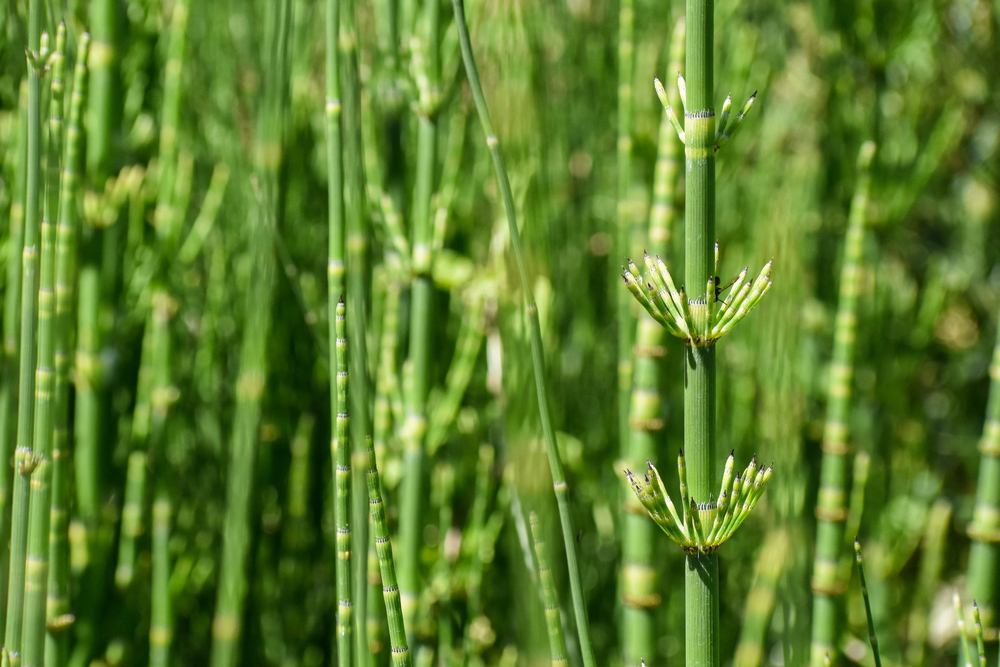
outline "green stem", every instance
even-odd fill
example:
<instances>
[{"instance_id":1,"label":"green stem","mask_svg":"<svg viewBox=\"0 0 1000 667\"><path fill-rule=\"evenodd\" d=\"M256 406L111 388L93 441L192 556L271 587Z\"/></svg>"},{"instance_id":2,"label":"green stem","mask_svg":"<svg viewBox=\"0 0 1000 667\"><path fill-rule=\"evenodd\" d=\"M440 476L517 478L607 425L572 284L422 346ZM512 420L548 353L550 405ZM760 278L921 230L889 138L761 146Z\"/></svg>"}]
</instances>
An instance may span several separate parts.
<instances>
[{"instance_id":1,"label":"green stem","mask_svg":"<svg viewBox=\"0 0 1000 667\"><path fill-rule=\"evenodd\" d=\"M169 255L174 251L183 220L183 213L175 200L175 192L178 181L178 129L180 117L183 65L187 36L187 27L189 11L188 0L180 0L174 3L171 16L168 55L165 67L159 150L158 156L159 168L159 177L157 201L154 218L154 225L159 239L167 244L163 251Z\"/></svg>"},{"instance_id":2,"label":"green stem","mask_svg":"<svg viewBox=\"0 0 1000 667\"><path fill-rule=\"evenodd\" d=\"M851 207L845 244L834 338L834 348L829 380L826 422L823 435L820 486L816 510L817 522L816 545L812 582L813 598L813 613L811 663L812 667L823 667L826 656L836 660L841 597L845 586L838 573L838 565L845 542L844 525L847 518L847 494L849 455L850 450L848 421L851 404L858 282L869 188L868 166L874 153L874 145L867 141L861 148L858 159L859 177Z\"/></svg>"},{"instance_id":3,"label":"green stem","mask_svg":"<svg viewBox=\"0 0 1000 667\"><path fill-rule=\"evenodd\" d=\"M474 58L465 17L463 0L452 0L465 70L475 102L480 121L492 159L503 201L528 319L533 371L542 430L559 513L575 616L584 667L596 667L577 559L575 538L568 500L568 488L555 438L545 380L544 355L538 314L524 260L513 197L498 139L494 133Z\"/></svg>"},{"instance_id":4,"label":"green stem","mask_svg":"<svg viewBox=\"0 0 1000 667\"><path fill-rule=\"evenodd\" d=\"M3 319L4 345L2 376L3 383L0 387L0 462L4 462L0 467L0 544L7 544L11 535L11 498L14 468L6 462L13 460L16 437L16 419L18 368L22 286L22 263L15 259L23 253L24 201L26 182L28 110L28 82L23 79L19 96L19 123L17 165L13 197L10 212L9 248ZM0 596L6 599L10 561L10 549L0 549ZM0 628L6 625L6 605L0 605Z\"/></svg>"},{"instance_id":5,"label":"green stem","mask_svg":"<svg viewBox=\"0 0 1000 667\"><path fill-rule=\"evenodd\" d=\"M715 120L713 102L714 0L686 0L686 59L687 83L685 121L685 281L693 320L700 325L708 315L706 287L714 271L715 221ZM716 347L688 345L685 350L684 445L691 499L698 503L707 502L713 485L716 454ZM687 555L685 572L686 664L690 667L718 667L720 658L718 554Z\"/></svg>"},{"instance_id":6,"label":"green stem","mask_svg":"<svg viewBox=\"0 0 1000 667\"><path fill-rule=\"evenodd\" d=\"M643 658L653 663L656 647L655 615L662 599L657 592L657 579L654 558L654 542L657 529L629 487L624 490L624 523L622 549L621 597L624 606L621 621L624 665L638 665ZM629 411L629 439L623 449L628 469L641 470L648 459L656 459L658 434L664 428L660 390L666 332L663 327L646 314L641 314L637 320L634 372ZM657 161L654 176L654 197L650 213L647 248L655 256L666 256L676 217L675 194L682 145L665 114L661 120ZM679 70L684 52L684 23L682 19L677 23L671 43L669 71Z\"/></svg>"},{"instance_id":7,"label":"green stem","mask_svg":"<svg viewBox=\"0 0 1000 667\"><path fill-rule=\"evenodd\" d=\"M46 605L47 600L49 541L51 510L51 464L54 428L55 337L55 241L58 216L60 171L59 166L62 142L62 116L64 85L66 30L64 23L59 25L52 70L48 151L48 172L45 208L41 228L41 252L38 300L38 343L35 394L34 434L33 451L35 467L31 480L30 507L25 586L23 642L23 664L27 667L42 666L44 661Z\"/></svg>"},{"instance_id":8,"label":"green stem","mask_svg":"<svg viewBox=\"0 0 1000 667\"><path fill-rule=\"evenodd\" d=\"M40 191L41 139L40 72L29 60L28 89L28 148L26 188L24 242L22 257L21 334L19 377L17 436L12 512L12 525L6 623L2 661L4 665L18 667L21 663L22 634L24 617L25 571L28 544L29 480L34 467L33 446L35 418L35 393L39 278L38 274L40 223L39 199ZM29 50L37 54L41 48L41 0L32 0L29 4Z\"/></svg>"},{"instance_id":9,"label":"green stem","mask_svg":"<svg viewBox=\"0 0 1000 667\"><path fill-rule=\"evenodd\" d=\"M369 436L367 440L367 493L382 581L384 602L388 620L393 667L410 667L412 659L406 640L404 621L391 544L388 532L373 441Z\"/></svg>"},{"instance_id":10,"label":"green stem","mask_svg":"<svg viewBox=\"0 0 1000 667\"><path fill-rule=\"evenodd\" d=\"M438 35L440 20L440 3L436 0L426 0L424 5L425 35L421 41L423 54L426 58L417 108L418 136L415 193L412 212L412 257L414 274L411 290L409 362L412 370L412 380L406 403L406 416L403 428L405 446L404 457L404 474L401 491L400 542L400 581L403 611L411 645L415 645L414 635L420 587L419 554L422 546L424 497L426 470L427 401L431 382L431 350L433 343L432 329L434 321L434 288L431 272L433 257L432 195L434 188L437 157L440 62Z\"/></svg>"},{"instance_id":11,"label":"green stem","mask_svg":"<svg viewBox=\"0 0 1000 667\"><path fill-rule=\"evenodd\" d=\"M338 603L337 618L337 631L338 667L350 667L352 663L353 595L351 576L351 505L350 501L351 463L349 436L348 385L349 380L347 354L346 308L342 297L336 306L335 329L337 373L336 380L338 411L336 415L336 438L333 449L334 473L336 484L335 512L337 552L336 571L336 586Z\"/></svg>"},{"instance_id":12,"label":"green stem","mask_svg":"<svg viewBox=\"0 0 1000 667\"><path fill-rule=\"evenodd\" d=\"M89 34L85 33L79 39L65 143L56 244L55 309L56 325L55 372L55 415L52 457L52 494L49 554L50 565L48 585L47 618L48 631L44 663L50 667L64 667L68 650L69 600L69 578L68 545L70 455L69 444L70 375L71 363L76 243L76 199L82 163L83 105L86 98L88 80L86 63L90 40Z\"/></svg>"},{"instance_id":13,"label":"green stem","mask_svg":"<svg viewBox=\"0 0 1000 667\"><path fill-rule=\"evenodd\" d=\"M257 173L261 196L258 206L251 213L250 236L250 271L246 305L246 313L238 376L218 593L213 624L211 667L231 667L238 663L238 649L242 632L243 607L247 590L246 560L250 535L250 509L261 417L261 403L265 389L268 368L267 345L270 332L275 273L273 252L273 234L280 216L278 174L283 158L283 126L287 79L287 53L291 7L290 0L273 0L268 6L264 93L261 113L258 117Z\"/></svg>"},{"instance_id":14,"label":"green stem","mask_svg":"<svg viewBox=\"0 0 1000 667\"><path fill-rule=\"evenodd\" d=\"M568 663L565 640L563 633L557 593L555 587L547 556L545 543L540 530L538 516L532 511L529 518L537 565L538 575L541 585L541 595L545 613L545 620L549 638L552 667L567 667Z\"/></svg>"},{"instance_id":15,"label":"green stem","mask_svg":"<svg viewBox=\"0 0 1000 667\"><path fill-rule=\"evenodd\" d=\"M617 176L618 180L617 223L617 257L624 257L631 254L633 216L629 198L631 182L633 88L632 84L634 64L634 0L619 0L618 65L618 103ZM632 298L628 291L616 289L618 313L619 444L622 448L629 439L629 409L634 367L632 355L633 335L635 323Z\"/></svg>"},{"instance_id":16,"label":"green stem","mask_svg":"<svg viewBox=\"0 0 1000 667\"><path fill-rule=\"evenodd\" d=\"M1000 518L997 511L1000 506L1000 318L998 318L997 338L990 369L991 380L983 433L979 445L981 455L974 516L968 532L972 539L968 567L968 597L978 602L985 634L995 636L997 630L996 605L998 590L998 574L997 567L1000 562L1000 544L996 540L1000 532Z\"/></svg>"},{"instance_id":17,"label":"green stem","mask_svg":"<svg viewBox=\"0 0 1000 667\"><path fill-rule=\"evenodd\" d=\"M341 16L340 54L343 102L343 138L344 198L346 223L347 299L350 315L348 321L349 361L353 390L350 395L352 420L351 429L353 444L353 468L358 472L352 477L353 535L352 553L365 553L368 543L368 508L366 502L366 483L360 471L365 470L364 438L372 433L369 409L370 384L365 329L367 306L369 302L370 278L367 261L369 229L366 206L363 155L361 140L361 91L358 62L356 2L348 0L344 4ZM367 598L366 594L367 558L356 558L354 580L356 664L360 667L369 665L366 632Z\"/></svg>"}]
</instances>

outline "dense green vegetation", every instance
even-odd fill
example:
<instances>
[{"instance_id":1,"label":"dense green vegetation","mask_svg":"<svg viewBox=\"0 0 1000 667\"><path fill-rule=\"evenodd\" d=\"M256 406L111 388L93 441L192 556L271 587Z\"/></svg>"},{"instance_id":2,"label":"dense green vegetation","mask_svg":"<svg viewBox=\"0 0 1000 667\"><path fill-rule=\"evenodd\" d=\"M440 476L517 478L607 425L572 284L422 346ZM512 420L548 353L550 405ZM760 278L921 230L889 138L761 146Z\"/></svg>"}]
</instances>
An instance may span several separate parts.
<instances>
[{"instance_id":1,"label":"dense green vegetation","mask_svg":"<svg viewBox=\"0 0 1000 667\"><path fill-rule=\"evenodd\" d=\"M278 0L12 0L0 13L0 222L3 355L0 359L0 624L3 666L334 665L341 667L531 667L783 665L996 665L1000 622L1000 216L998 209L1000 7L983 0L686 1Z\"/></svg>"}]
</instances>

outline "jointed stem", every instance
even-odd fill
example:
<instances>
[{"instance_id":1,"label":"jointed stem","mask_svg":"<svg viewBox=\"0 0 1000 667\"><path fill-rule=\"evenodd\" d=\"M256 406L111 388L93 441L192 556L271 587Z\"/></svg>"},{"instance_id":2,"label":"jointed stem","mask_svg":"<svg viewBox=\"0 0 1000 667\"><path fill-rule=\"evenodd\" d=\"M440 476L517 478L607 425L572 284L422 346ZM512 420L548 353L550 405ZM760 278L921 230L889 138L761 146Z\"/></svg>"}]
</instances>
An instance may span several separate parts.
<instances>
[{"instance_id":1,"label":"jointed stem","mask_svg":"<svg viewBox=\"0 0 1000 667\"><path fill-rule=\"evenodd\" d=\"M480 121L493 162L503 201L528 319L533 369L541 423L560 519L569 575L570 586L584 667L595 667L594 657L576 553L575 535L569 509L567 485L555 439L545 380L545 370L539 319L523 256L513 197L498 139L493 130L473 55L462 0L452 0L465 70L476 105Z\"/></svg>"}]
</instances>

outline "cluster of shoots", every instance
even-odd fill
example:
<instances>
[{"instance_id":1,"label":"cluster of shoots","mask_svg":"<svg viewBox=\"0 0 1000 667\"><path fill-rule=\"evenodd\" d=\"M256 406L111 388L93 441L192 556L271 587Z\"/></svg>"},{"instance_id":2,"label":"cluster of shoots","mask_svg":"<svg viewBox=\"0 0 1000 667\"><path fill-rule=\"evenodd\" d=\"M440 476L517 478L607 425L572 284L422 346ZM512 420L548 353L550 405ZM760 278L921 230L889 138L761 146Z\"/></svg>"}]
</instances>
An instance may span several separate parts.
<instances>
[{"instance_id":1,"label":"cluster of shoots","mask_svg":"<svg viewBox=\"0 0 1000 667\"><path fill-rule=\"evenodd\" d=\"M722 108L721 116L717 125L714 150L717 151L736 133L753 104L757 94L756 90L746 101L734 119L730 122L732 106L732 94L727 95ZM681 142L685 144L685 132L670 104L664 87L658 78L654 77L654 87L668 118L676 131ZM686 95L686 84L682 75L678 72L678 88L685 111L687 114Z\"/></svg>"},{"instance_id":2,"label":"cluster of shoots","mask_svg":"<svg viewBox=\"0 0 1000 667\"><path fill-rule=\"evenodd\" d=\"M630 259L627 268L623 267L623 280L628 288L653 319L687 344L698 346L711 345L728 332L754 308L771 288L771 260L765 265L755 280L747 282L748 266L725 285L720 286L718 275L713 275L706 284L705 296L699 299L689 299L683 286L678 290L665 263L658 257L653 258L644 252L646 271L644 276ZM718 272L719 248L715 246L715 274ZM720 297L727 288L729 292L724 300Z\"/></svg>"},{"instance_id":3,"label":"cluster of shoots","mask_svg":"<svg viewBox=\"0 0 1000 667\"><path fill-rule=\"evenodd\" d=\"M625 474L638 499L650 516L668 536L690 554L714 552L734 533L750 514L761 496L772 474L773 463L766 468L758 467L755 455L743 473L734 473L734 453L730 454L725 465L721 487L717 501L710 494L708 503L696 503L689 493L683 450L678 454L678 470L682 515L678 513L655 466L649 460L647 473L640 477L626 469Z\"/></svg>"}]
</instances>

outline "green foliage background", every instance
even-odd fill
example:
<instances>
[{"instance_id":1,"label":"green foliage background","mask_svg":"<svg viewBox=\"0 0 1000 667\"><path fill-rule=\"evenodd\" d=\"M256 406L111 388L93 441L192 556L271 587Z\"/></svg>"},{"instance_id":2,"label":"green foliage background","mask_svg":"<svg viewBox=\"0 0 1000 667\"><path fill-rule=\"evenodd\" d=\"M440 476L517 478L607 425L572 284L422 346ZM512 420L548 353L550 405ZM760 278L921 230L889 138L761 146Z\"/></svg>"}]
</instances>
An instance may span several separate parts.
<instances>
[{"instance_id":1,"label":"green foliage background","mask_svg":"<svg viewBox=\"0 0 1000 667\"><path fill-rule=\"evenodd\" d=\"M852 429L854 447L872 456L861 528L877 629L887 664L949 664L957 646L949 591L962 588L1000 295L1000 228L996 203L1000 130L996 91L1000 8L982 0L839 0L800 2L719 0L716 4L716 100L759 93L740 135L718 156L718 223L722 279L774 257L772 295L719 345L719 449L775 462L775 477L751 520L721 549L723 662L731 660L744 628L754 627L763 663L808 663L814 518L829 363L847 216L862 141L877 143L860 285ZM368 195L364 206L372 280L365 325L374 382L388 284L403 286L395 381L405 389L409 280L394 253L388 215L398 210L406 230L413 196L420 55L431 41L441 47L444 97L435 186L448 218L435 264L431 407L439 405L463 320L483 330L467 389L431 462L420 564L417 664L542 664L549 651L527 529L528 511L539 513L563 606L570 662L578 664L561 543L539 427L521 299L492 171L462 72L450 7L442 2L442 32L429 41L419 22L396 67L387 55L383 0L344 5L356 12ZM601 664L620 664L618 592L622 486L617 412L618 250L614 245L616 218L617 4L603 0L470 2L472 38L496 129L508 161L540 311L553 407L569 486L594 647ZM216 164L228 165L231 177L217 218L200 254L188 264L164 257L172 299L170 383L174 391L160 469L174 506L170 547L175 665L205 662L210 650L239 360L252 253L249 220L263 201L254 175L265 64L262 46L271 4L222 0L190 6L178 141L192 168L184 237L198 215ZM274 248L280 271L274 292L258 457L254 471L241 664L331 664L335 605L327 320L325 281L327 224L323 3L292 0ZM78 207L101 242L99 535L88 544L70 529L74 613L70 664L140 665L147 661L150 608L150 500L146 492L135 578L123 588L113 582L128 455L132 447L143 330L151 305L145 263L161 250L152 226L171 1L135 0L113 4L120 21L117 108L108 172L88 168ZM669 36L682 10L676 3L636 0L632 179L625 204L635 226L630 257L641 257L662 110L652 88L654 73L664 80ZM26 3L12 0L0 15L0 224L7 230L18 163L18 88L25 71ZM657 651L648 665L678 664L683 656L682 552L657 534L659 594ZM683 438L681 345L671 339L663 363L664 427L657 459L667 471ZM147 178L102 226L85 202L105 192L105 178L138 164ZM861 597L853 580L846 598L842 660L871 664ZM380 457L391 531L397 531L402 419L397 419ZM93 18L86 2L55 0L45 6L67 22L71 52ZM493 450L484 524L472 525L481 445ZM761 544L782 534L781 565L772 580L757 570ZM953 516L938 542L923 535L941 502ZM774 597L761 622L746 596L756 581ZM915 587L923 562L944 547L943 569ZM466 604L479 559L483 561L481 606ZM101 607L80 606L96 569ZM674 226L670 265L682 262L681 224ZM931 622L926 648L915 653L918 619ZM385 629L376 664L389 664ZM309 448L293 449L298 428ZM454 477L450 498L438 485Z\"/></svg>"}]
</instances>

